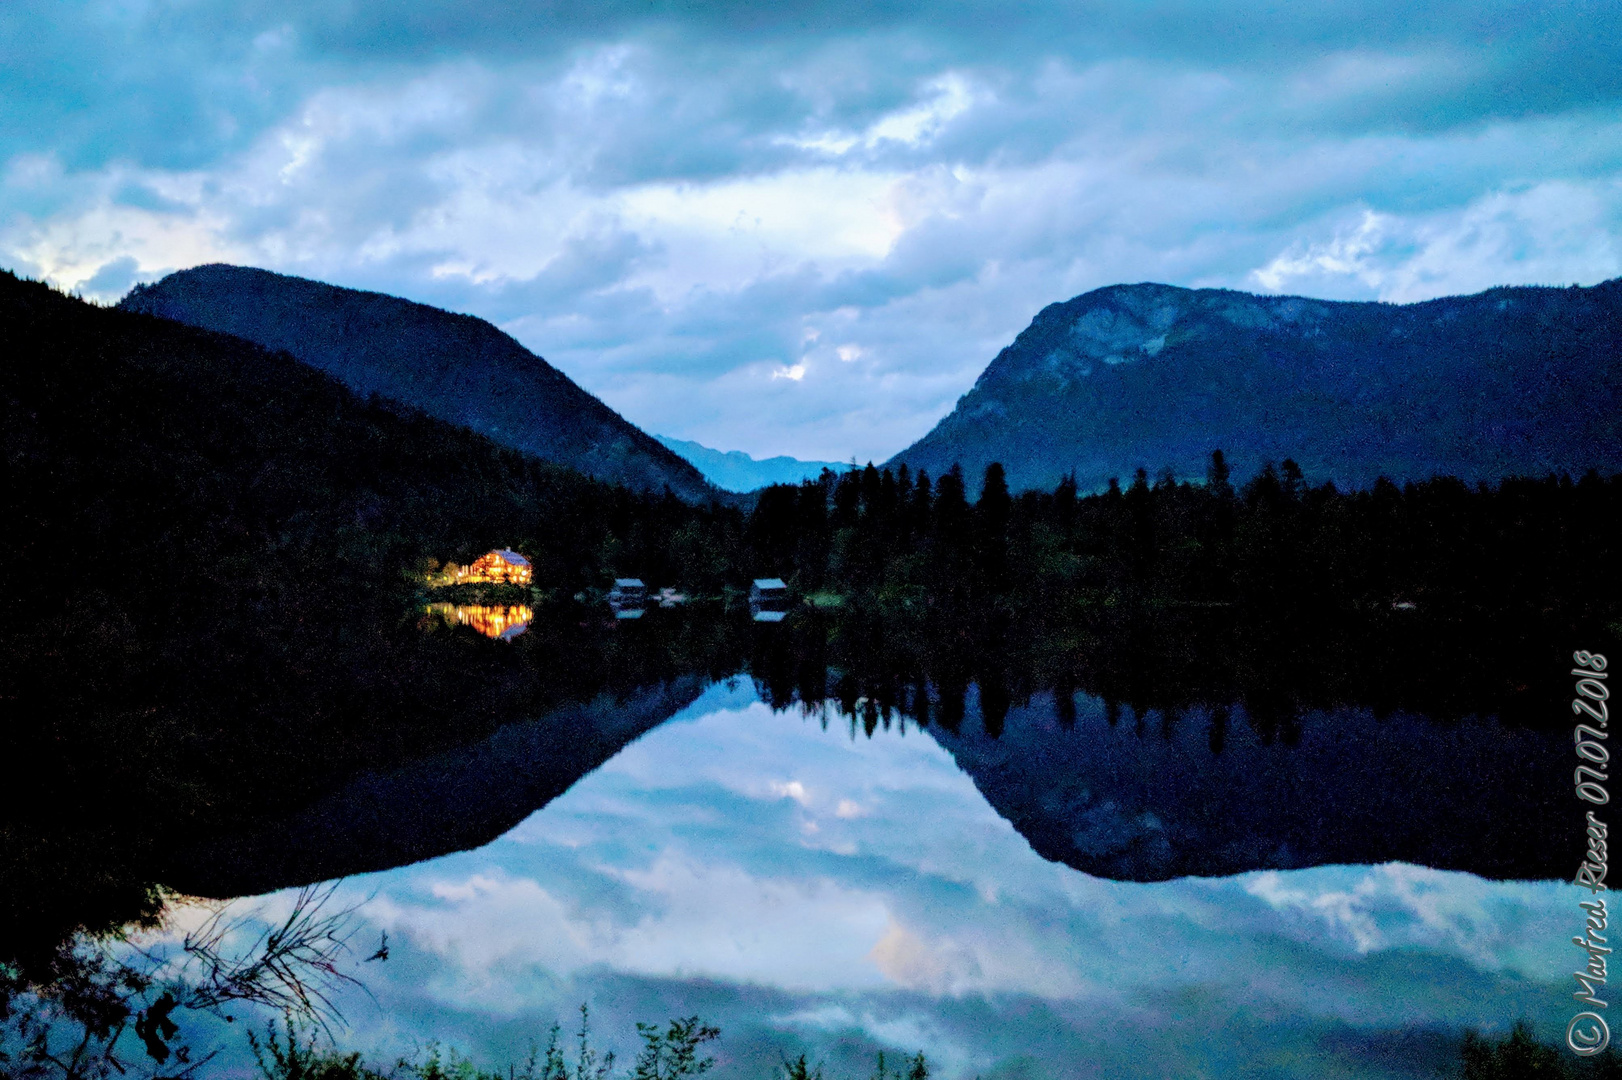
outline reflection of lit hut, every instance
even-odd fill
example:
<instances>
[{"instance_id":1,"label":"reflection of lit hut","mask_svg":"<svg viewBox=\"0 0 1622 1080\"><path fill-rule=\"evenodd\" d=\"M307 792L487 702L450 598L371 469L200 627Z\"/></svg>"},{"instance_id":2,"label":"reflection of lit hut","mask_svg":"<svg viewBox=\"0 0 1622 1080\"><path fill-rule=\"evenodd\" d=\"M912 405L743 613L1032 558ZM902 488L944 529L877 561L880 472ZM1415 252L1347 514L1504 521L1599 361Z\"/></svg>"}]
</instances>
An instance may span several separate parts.
<instances>
[{"instance_id":1,"label":"reflection of lit hut","mask_svg":"<svg viewBox=\"0 0 1622 1080\"><path fill-rule=\"evenodd\" d=\"M646 586L640 578L616 578L608 596L608 601L617 618L628 619L641 618L647 602Z\"/></svg>"},{"instance_id":2,"label":"reflection of lit hut","mask_svg":"<svg viewBox=\"0 0 1622 1080\"><path fill-rule=\"evenodd\" d=\"M509 641L525 632L533 617L533 610L525 605L456 605L441 603L428 605L428 611L443 617L447 622L469 626L484 636Z\"/></svg>"},{"instance_id":3,"label":"reflection of lit hut","mask_svg":"<svg viewBox=\"0 0 1622 1080\"><path fill-rule=\"evenodd\" d=\"M489 552L471 564L462 580L469 582L483 582L528 585L532 579L532 568L530 562L517 552L505 548Z\"/></svg>"},{"instance_id":4,"label":"reflection of lit hut","mask_svg":"<svg viewBox=\"0 0 1622 1080\"><path fill-rule=\"evenodd\" d=\"M778 622L784 618L789 608L789 593L787 584L780 578L754 579L749 595L750 610L756 622Z\"/></svg>"}]
</instances>

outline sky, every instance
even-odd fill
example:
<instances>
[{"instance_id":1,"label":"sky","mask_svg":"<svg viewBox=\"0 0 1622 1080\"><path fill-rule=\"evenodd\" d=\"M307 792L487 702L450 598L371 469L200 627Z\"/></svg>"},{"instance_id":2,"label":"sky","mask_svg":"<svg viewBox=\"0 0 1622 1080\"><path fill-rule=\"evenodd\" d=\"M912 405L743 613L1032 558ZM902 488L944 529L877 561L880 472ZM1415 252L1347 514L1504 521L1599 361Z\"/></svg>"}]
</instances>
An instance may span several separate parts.
<instances>
[{"instance_id":1,"label":"sky","mask_svg":"<svg viewBox=\"0 0 1622 1080\"><path fill-rule=\"evenodd\" d=\"M387 934L390 960L351 968L366 984L341 995L341 1045L387 1061L435 1038L488 1066L522 1058L530 1041L587 1002L602 1040L626 1055L633 1024L698 1013L722 1029L716 1080L760 1080L786 1055L824 1062L830 1077L869 1076L873 1053L926 1051L941 1080L1258 1075L1281 1077L1439 1075L1427 1055L1454 1064L1457 1034L1470 1026L1500 1038L1521 1017L1552 1039L1567 1020L1573 892L1565 882L1499 882L1406 864L1330 866L1140 884L1093 877L1041 858L926 730L851 732L843 719L770 712L747 678L718 684L501 838L481 848L343 881L335 904L357 906L356 958ZM284 919L291 893L237 904ZM243 1056L240 1029L211 1029L229 1060ZM1013 709L1009 727L1039 723L1039 710ZM1102 702L1086 700L1084 727L1101 727Z\"/></svg>"},{"instance_id":2,"label":"sky","mask_svg":"<svg viewBox=\"0 0 1622 1080\"><path fill-rule=\"evenodd\" d=\"M301 0L11 0L0 16L0 265L104 302L175 269L223 260L389 293L489 318L646 430L727 450L828 460L883 460L925 434L1040 308L1100 286L1138 281L1401 303L1506 284L1593 284L1622 274L1622 24L1612 0L1513 3L1346 0L879 2L610 0L600 3Z\"/></svg>"}]
</instances>

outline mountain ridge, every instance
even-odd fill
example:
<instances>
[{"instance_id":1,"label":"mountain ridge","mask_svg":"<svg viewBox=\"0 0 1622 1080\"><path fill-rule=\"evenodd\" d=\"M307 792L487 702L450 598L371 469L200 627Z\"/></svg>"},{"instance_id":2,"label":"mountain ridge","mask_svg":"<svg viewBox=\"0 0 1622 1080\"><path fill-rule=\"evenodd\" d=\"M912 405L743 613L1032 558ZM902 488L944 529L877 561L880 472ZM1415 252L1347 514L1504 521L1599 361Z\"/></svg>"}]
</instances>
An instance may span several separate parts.
<instances>
[{"instance_id":1,"label":"mountain ridge","mask_svg":"<svg viewBox=\"0 0 1622 1080\"><path fill-rule=\"evenodd\" d=\"M362 394L377 393L487 436L500 443L606 481L657 492L666 486L688 501L706 501L717 494L694 467L488 321L380 293L351 289L250 267L208 264L171 274L155 283L136 286L117 306L240 337L326 371Z\"/></svg>"},{"instance_id":2,"label":"mountain ridge","mask_svg":"<svg viewBox=\"0 0 1622 1080\"><path fill-rule=\"evenodd\" d=\"M660 443L694 465L712 483L725 490L737 493L748 493L775 484L797 484L807 479L815 479L824 468L837 473L854 467L851 463L805 460L783 455L757 459L742 451L721 451L690 440L683 440L661 435L653 435Z\"/></svg>"},{"instance_id":3,"label":"mountain ridge","mask_svg":"<svg viewBox=\"0 0 1622 1080\"><path fill-rule=\"evenodd\" d=\"M1002 461L1014 488L1050 487L1072 472L1083 490L1102 488L1109 478L1169 468L1179 477L1203 476L1211 450L1223 449L1236 473L1252 473L1268 460L1295 459L1310 479L1363 488L1383 474L1402 481L1450 473L1471 481L1622 466L1622 372L1615 359L1622 344L1621 278L1586 288L1502 286L1477 294L1401 305L1323 300L1143 283L1104 287L1043 308L933 430L889 461L938 473L961 462L972 484L990 461Z\"/></svg>"}]
</instances>

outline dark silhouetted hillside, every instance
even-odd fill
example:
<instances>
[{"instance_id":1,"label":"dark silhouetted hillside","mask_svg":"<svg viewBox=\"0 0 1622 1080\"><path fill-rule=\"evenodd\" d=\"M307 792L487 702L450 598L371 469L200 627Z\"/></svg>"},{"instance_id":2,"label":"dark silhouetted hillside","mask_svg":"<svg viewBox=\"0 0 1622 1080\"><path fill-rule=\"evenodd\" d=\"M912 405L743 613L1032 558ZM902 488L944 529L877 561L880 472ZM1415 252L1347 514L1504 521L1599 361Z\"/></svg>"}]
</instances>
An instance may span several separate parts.
<instances>
[{"instance_id":1,"label":"dark silhouetted hillside","mask_svg":"<svg viewBox=\"0 0 1622 1080\"><path fill-rule=\"evenodd\" d=\"M697 699L707 682L700 674L689 674L641 688L629 695L605 694L505 726L487 738L385 770L366 772L292 815L167 853L163 881L188 894L223 898L254 894L390 868L490 844L643 734L661 724Z\"/></svg>"},{"instance_id":2,"label":"dark silhouetted hillside","mask_svg":"<svg viewBox=\"0 0 1622 1080\"><path fill-rule=\"evenodd\" d=\"M137 313L102 309L0 272L0 664L0 759L12 765L0 843L0 965L30 949L50 951L74 925L117 925L150 907L153 851L304 805L366 768L377 769L486 736L500 724L611 693L658 685L689 669L736 671L738 649L681 622L671 645L654 634L604 630L567 600L539 606L529 631L513 642L492 642L424 616L419 591L425 569L509 544L530 556L538 585L563 596L629 571L687 588L719 590L720 568L707 583L687 576L729 556L725 536L741 530L741 514L607 485L381 398L362 399L330 375L241 339Z\"/></svg>"},{"instance_id":3,"label":"dark silhouetted hillside","mask_svg":"<svg viewBox=\"0 0 1622 1080\"><path fill-rule=\"evenodd\" d=\"M1574 848L1556 842L1567 803L1543 778L1561 771L1570 740L1561 732L1516 728L1478 717L1445 725L1411 714L1376 716L1367 709L1341 708L1286 718L1293 727L1283 741L1274 734L1267 717L1250 715L1243 707L1191 710L1168 723L1163 712L1144 734L1139 718L1111 724L1103 701L1083 696L1067 718L1057 717L1054 700L1043 696L1008 709L994 736L984 729L983 704L973 708L959 731L937 724L929 729L993 807L1045 858L1110 880L1155 881L1191 875L1210 877L1270 869L1399 861L1498 879L1563 879ZM1470 780L1438 800L1420 762L1444 760Z\"/></svg>"},{"instance_id":4,"label":"dark silhouetted hillside","mask_svg":"<svg viewBox=\"0 0 1622 1080\"><path fill-rule=\"evenodd\" d=\"M655 493L667 485L680 497L702 501L714 494L699 471L497 328L483 320L381 294L348 289L251 268L214 264L177 272L156 283L135 288L119 307L235 335L289 355L330 373L363 394L374 392L418 408L434 417L468 427L503 444L608 481Z\"/></svg>"},{"instance_id":5,"label":"dark silhouetted hillside","mask_svg":"<svg viewBox=\"0 0 1622 1080\"><path fill-rule=\"evenodd\" d=\"M1310 481L1365 488L1382 474L1400 480L1449 475L1472 481L1622 467L1622 278L1590 288L1507 288L1407 305L1337 302L1147 284L1111 286L1048 307L994 360L947 418L891 462L939 474L957 462L975 479L991 461L1001 461L1015 490L1052 486L1072 471L1084 493L1141 467L1153 474L1168 466L1180 477L1201 477L1212 448L1223 448L1237 473L1248 476L1268 460L1295 459Z\"/></svg>"}]
</instances>

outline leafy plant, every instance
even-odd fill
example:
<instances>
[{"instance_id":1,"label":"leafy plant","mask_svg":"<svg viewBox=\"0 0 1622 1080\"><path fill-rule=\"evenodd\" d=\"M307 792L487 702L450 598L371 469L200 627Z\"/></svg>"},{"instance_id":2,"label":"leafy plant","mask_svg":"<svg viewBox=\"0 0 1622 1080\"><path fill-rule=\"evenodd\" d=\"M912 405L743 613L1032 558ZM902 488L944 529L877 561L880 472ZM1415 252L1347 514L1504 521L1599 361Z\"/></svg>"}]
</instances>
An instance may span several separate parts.
<instances>
[{"instance_id":1,"label":"leafy plant","mask_svg":"<svg viewBox=\"0 0 1622 1080\"><path fill-rule=\"evenodd\" d=\"M720 1029L702 1023L698 1016L681 1019L673 1019L662 1032L657 1025L638 1023L637 1028L644 1044L636 1060L632 1080L670 1080L701 1075L714 1067L715 1058L698 1058L698 1047L719 1037Z\"/></svg>"},{"instance_id":2,"label":"leafy plant","mask_svg":"<svg viewBox=\"0 0 1622 1080\"><path fill-rule=\"evenodd\" d=\"M794 1061L790 1062L785 1059L783 1063L783 1080L823 1080L823 1073L820 1063L814 1069L808 1067L806 1055L802 1054Z\"/></svg>"},{"instance_id":3,"label":"leafy plant","mask_svg":"<svg viewBox=\"0 0 1622 1080\"><path fill-rule=\"evenodd\" d=\"M870 1080L928 1080L929 1072L924 1054L920 1052L911 1058L904 1058L901 1065L907 1071L903 1072L900 1068L893 1070L887 1069L885 1053L879 1051L876 1066Z\"/></svg>"},{"instance_id":4,"label":"leafy plant","mask_svg":"<svg viewBox=\"0 0 1622 1080\"><path fill-rule=\"evenodd\" d=\"M358 1051L345 1054L319 1048L311 1025L289 1015L284 1017L280 1029L274 1020L268 1026L263 1040L251 1029L247 1036L258 1070L265 1080L379 1080L380 1074L362 1064Z\"/></svg>"}]
</instances>

